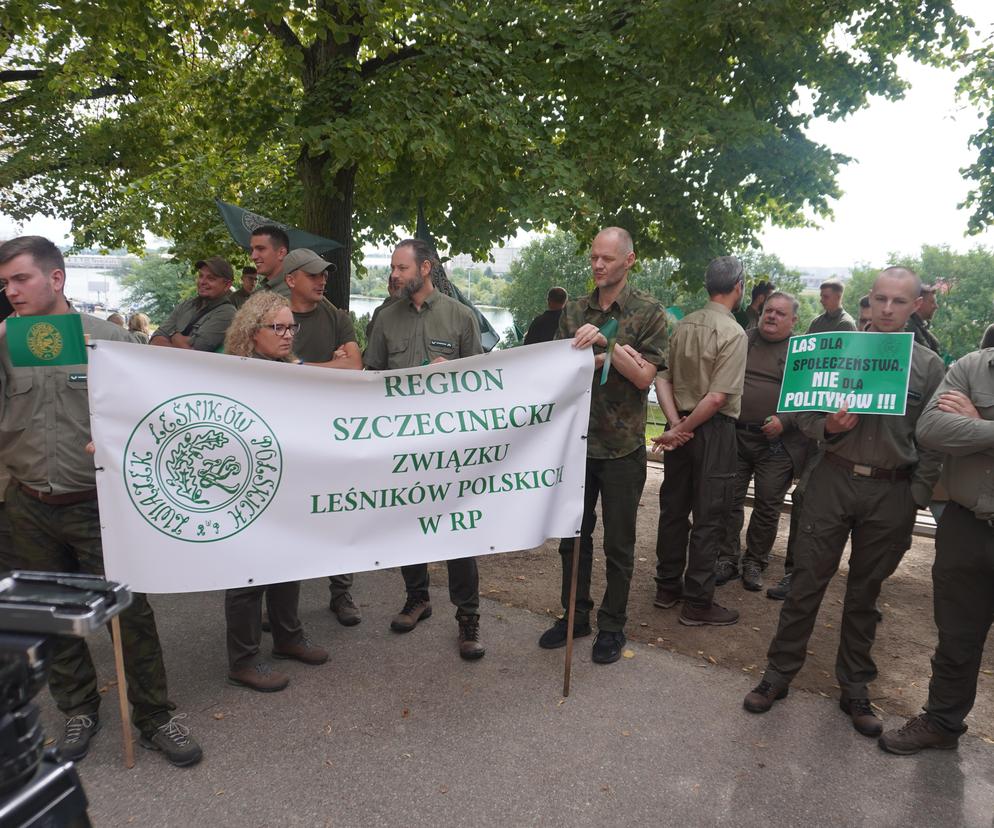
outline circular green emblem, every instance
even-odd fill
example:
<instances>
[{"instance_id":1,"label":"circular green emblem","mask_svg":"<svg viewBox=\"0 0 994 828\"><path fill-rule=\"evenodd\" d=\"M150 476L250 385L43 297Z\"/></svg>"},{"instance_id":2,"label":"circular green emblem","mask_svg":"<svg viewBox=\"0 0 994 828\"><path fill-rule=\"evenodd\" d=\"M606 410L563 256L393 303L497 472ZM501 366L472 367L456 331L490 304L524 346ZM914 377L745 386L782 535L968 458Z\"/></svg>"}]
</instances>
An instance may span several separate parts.
<instances>
[{"instance_id":1,"label":"circular green emblem","mask_svg":"<svg viewBox=\"0 0 994 828\"><path fill-rule=\"evenodd\" d=\"M281 478L282 455L274 433L255 411L231 398L207 394L188 394L166 401L146 414L133 430L125 451L124 478L132 503L150 525L173 538L194 542L208 542L230 537L248 526L266 509L276 492Z\"/></svg>"},{"instance_id":2,"label":"circular green emblem","mask_svg":"<svg viewBox=\"0 0 994 828\"><path fill-rule=\"evenodd\" d=\"M57 358L63 349L63 339L57 328L48 322L38 322L30 327L27 337L27 347L36 358L47 361Z\"/></svg>"}]
</instances>

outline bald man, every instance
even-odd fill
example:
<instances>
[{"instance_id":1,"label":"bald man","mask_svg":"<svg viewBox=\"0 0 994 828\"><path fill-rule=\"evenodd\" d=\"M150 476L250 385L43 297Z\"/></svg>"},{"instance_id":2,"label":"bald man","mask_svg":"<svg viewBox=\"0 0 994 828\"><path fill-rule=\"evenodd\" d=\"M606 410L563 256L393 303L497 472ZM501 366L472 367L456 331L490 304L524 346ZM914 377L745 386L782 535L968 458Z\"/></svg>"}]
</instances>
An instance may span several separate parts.
<instances>
[{"instance_id":1,"label":"bald man","mask_svg":"<svg viewBox=\"0 0 994 828\"><path fill-rule=\"evenodd\" d=\"M832 414L802 413L795 416L800 431L821 444L823 452L807 483L800 518L790 590L781 611L779 625L768 652L768 664L761 683L743 699L748 712L764 713L787 694L789 685L803 665L808 644L826 588L836 572L849 537L852 541L836 668L841 708L860 734L874 738L882 733L882 723L869 704L868 686L878 674L870 652L879 618L875 608L882 582L894 572L910 545L917 509L927 505L941 468L941 454L919 448L914 434L918 418L944 378L943 362L933 351L915 343L904 416L852 414L844 407ZM879 272L870 293L871 313L870 332L900 333L921 302L919 277L909 269L893 267Z\"/></svg>"},{"instance_id":2,"label":"bald man","mask_svg":"<svg viewBox=\"0 0 994 828\"><path fill-rule=\"evenodd\" d=\"M665 311L656 299L628 284L629 272L636 259L630 234L622 228L608 227L598 234L591 247L591 270L596 287L592 293L568 303L559 322L556 339L571 339L574 348L591 350L592 380L584 495L584 508L581 527L574 636L591 634L590 614L593 608L590 589L596 504L600 497L608 584L597 615L598 633L592 649L592 662L606 664L619 660L626 640L624 632L630 583L633 571L637 511L646 476L645 433L647 390L664 361L667 340ZM561 540L562 580L561 596L563 609L568 609L574 537ZM553 650L566 644L567 621L564 614L539 640L540 647ZM601 330L612 319L618 322L617 337L606 382L600 383L608 342Z\"/></svg>"}]
</instances>

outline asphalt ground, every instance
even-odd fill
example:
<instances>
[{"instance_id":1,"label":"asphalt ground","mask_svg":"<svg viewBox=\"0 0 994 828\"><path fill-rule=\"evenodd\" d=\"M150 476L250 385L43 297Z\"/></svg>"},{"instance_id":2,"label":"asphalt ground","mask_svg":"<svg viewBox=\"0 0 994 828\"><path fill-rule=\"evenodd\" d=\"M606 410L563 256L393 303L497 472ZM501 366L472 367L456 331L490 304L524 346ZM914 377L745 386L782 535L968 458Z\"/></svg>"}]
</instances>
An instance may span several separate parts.
<instances>
[{"instance_id":1,"label":"asphalt ground","mask_svg":"<svg viewBox=\"0 0 994 828\"><path fill-rule=\"evenodd\" d=\"M754 678L648 645L630 644L631 656L609 666L590 663L591 638L577 639L571 696L561 697L564 651L543 651L535 644L548 618L485 600L481 609L486 658L472 664L458 659L454 613L444 588L433 588L434 616L407 635L392 634L387 625L404 600L399 572L359 573L354 593L365 615L361 625L344 629L328 611L326 580L305 582L300 611L309 635L332 651L330 662L318 667L279 661L292 677L290 688L277 694L261 694L226 684L222 593L153 596L173 697L206 752L202 764L182 770L136 744L136 768L124 769L111 646L107 635L90 640L106 691L101 712L103 728L79 767L95 826L502 826L755 825L994 826L994 747L967 734L958 749L896 758L854 731L835 700L796 691L762 717L744 712L740 704ZM49 736L60 732L62 718L45 691L38 697Z\"/></svg>"}]
</instances>

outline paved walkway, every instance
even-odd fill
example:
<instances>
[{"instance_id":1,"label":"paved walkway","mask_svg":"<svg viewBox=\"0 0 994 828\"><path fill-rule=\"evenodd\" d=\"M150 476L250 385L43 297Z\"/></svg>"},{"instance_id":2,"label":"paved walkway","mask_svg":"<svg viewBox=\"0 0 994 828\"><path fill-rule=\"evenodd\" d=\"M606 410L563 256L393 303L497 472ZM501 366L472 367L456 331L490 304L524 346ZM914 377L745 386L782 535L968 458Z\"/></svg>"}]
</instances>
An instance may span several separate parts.
<instances>
[{"instance_id":1,"label":"paved walkway","mask_svg":"<svg viewBox=\"0 0 994 828\"><path fill-rule=\"evenodd\" d=\"M544 652L535 645L547 619L486 601L481 612L488 655L478 663L460 662L455 647L456 626L443 589L435 589L435 615L409 635L395 635L386 627L402 600L400 575L384 572L358 575L356 595L363 607L364 623L352 629L341 628L326 609L324 582L306 582L301 612L310 635L333 650L332 661L320 668L291 663L292 685L281 694L261 695L225 684L222 594L154 596L174 699L186 713L207 754L201 766L180 770L136 746L138 763L131 772L121 766L115 689L110 687L102 709L104 728L80 768L95 826L489 826L768 825L994 826L994 746L968 736L956 751L893 758L853 731L833 700L796 692L765 716L747 715L740 706L752 678L651 647L633 645L634 656L607 667L590 663L590 638L577 641L571 697L561 700L563 652ZM110 641L102 636L92 642L105 679L113 677ZM54 735L61 721L47 694L40 694L47 730Z\"/></svg>"}]
</instances>

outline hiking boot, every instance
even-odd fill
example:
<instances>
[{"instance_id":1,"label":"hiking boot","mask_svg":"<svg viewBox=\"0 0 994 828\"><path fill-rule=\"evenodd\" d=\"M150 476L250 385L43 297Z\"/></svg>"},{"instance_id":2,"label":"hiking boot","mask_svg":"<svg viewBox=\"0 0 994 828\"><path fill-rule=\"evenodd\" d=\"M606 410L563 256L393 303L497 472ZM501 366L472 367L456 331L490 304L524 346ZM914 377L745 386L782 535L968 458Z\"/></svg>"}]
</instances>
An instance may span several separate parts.
<instances>
[{"instance_id":1,"label":"hiking boot","mask_svg":"<svg viewBox=\"0 0 994 828\"><path fill-rule=\"evenodd\" d=\"M327 650L313 643L308 637L304 636L301 641L278 651L274 646L272 654L275 659L293 659L309 665L319 665L324 663L330 658Z\"/></svg>"},{"instance_id":2,"label":"hiking boot","mask_svg":"<svg viewBox=\"0 0 994 828\"><path fill-rule=\"evenodd\" d=\"M198 763L202 757L202 751L199 745L190 735L190 729L178 721L185 718L187 714L179 714L174 716L166 723L156 728L150 735L142 734L140 744L147 749L160 751L169 762L178 767L185 767Z\"/></svg>"},{"instance_id":3,"label":"hiking boot","mask_svg":"<svg viewBox=\"0 0 994 828\"><path fill-rule=\"evenodd\" d=\"M479 642L479 615L471 614L457 614L456 618L459 625L458 644L460 657L466 660L476 660L482 658L485 654L485 649Z\"/></svg>"},{"instance_id":4,"label":"hiking boot","mask_svg":"<svg viewBox=\"0 0 994 828\"><path fill-rule=\"evenodd\" d=\"M336 616L340 624L349 627L357 625L361 622L361 613L350 594L346 592L331 599L329 608Z\"/></svg>"},{"instance_id":5,"label":"hiking boot","mask_svg":"<svg viewBox=\"0 0 994 828\"><path fill-rule=\"evenodd\" d=\"M599 630L592 648L592 662L600 664L609 664L618 661L621 656L626 640L624 633L620 631L611 631Z\"/></svg>"},{"instance_id":6,"label":"hiking boot","mask_svg":"<svg viewBox=\"0 0 994 828\"><path fill-rule=\"evenodd\" d=\"M776 701L784 699L788 694L789 690L787 686L781 687L776 687L764 679L750 692L746 695L743 701L743 708L749 712L759 714L768 712Z\"/></svg>"},{"instance_id":7,"label":"hiking boot","mask_svg":"<svg viewBox=\"0 0 994 828\"><path fill-rule=\"evenodd\" d=\"M62 759L68 761L78 761L85 757L89 749L91 739L98 733L101 727L98 715L94 713L89 715L76 715L66 719L63 733L57 744L57 752Z\"/></svg>"},{"instance_id":8,"label":"hiking boot","mask_svg":"<svg viewBox=\"0 0 994 828\"><path fill-rule=\"evenodd\" d=\"M760 591L763 586L761 566L751 561L745 561L742 566L742 575L743 587L749 591Z\"/></svg>"},{"instance_id":9,"label":"hiking boot","mask_svg":"<svg viewBox=\"0 0 994 828\"><path fill-rule=\"evenodd\" d=\"M713 602L707 607L695 607L685 603L678 618L680 623L689 626L702 626L706 625L717 626L726 626L736 624L739 619L739 611L725 608Z\"/></svg>"},{"instance_id":10,"label":"hiking boot","mask_svg":"<svg viewBox=\"0 0 994 828\"><path fill-rule=\"evenodd\" d=\"M840 699L839 705L841 710L851 717L853 725L856 731L865 736L872 737L880 736L883 730L883 723L871 707L868 699L859 699Z\"/></svg>"},{"instance_id":11,"label":"hiking boot","mask_svg":"<svg viewBox=\"0 0 994 828\"><path fill-rule=\"evenodd\" d=\"M657 586L656 595L654 601L654 606L666 609L674 607L682 598L682 588L672 588L661 586Z\"/></svg>"},{"instance_id":12,"label":"hiking boot","mask_svg":"<svg viewBox=\"0 0 994 828\"><path fill-rule=\"evenodd\" d=\"M409 595L402 610L391 620L390 627L395 632L411 632L420 621L430 618L432 611L430 602L426 599Z\"/></svg>"},{"instance_id":13,"label":"hiking boot","mask_svg":"<svg viewBox=\"0 0 994 828\"><path fill-rule=\"evenodd\" d=\"M540 647L544 649L556 649L565 646L567 641L567 628L568 624L566 616L556 620L552 626L542 634L538 642ZM589 616L577 614L574 617L574 623L573 638L588 637L592 631L589 620Z\"/></svg>"},{"instance_id":14,"label":"hiking boot","mask_svg":"<svg viewBox=\"0 0 994 828\"><path fill-rule=\"evenodd\" d=\"M769 599L782 601L785 600L790 591L791 583L791 574L789 573L782 577L776 586L767 589L766 594Z\"/></svg>"},{"instance_id":15,"label":"hiking boot","mask_svg":"<svg viewBox=\"0 0 994 828\"><path fill-rule=\"evenodd\" d=\"M715 582L716 586L722 586L732 580L738 579L740 576L738 568L733 562L726 560L719 560L715 566Z\"/></svg>"},{"instance_id":16,"label":"hiking boot","mask_svg":"<svg viewBox=\"0 0 994 828\"><path fill-rule=\"evenodd\" d=\"M932 722L926 713L922 713L906 722L901 728L889 731L879 737L878 744L885 751L900 755L912 755L924 749L955 749L958 745L959 736L966 732L966 725L958 735L947 731Z\"/></svg>"},{"instance_id":17,"label":"hiking boot","mask_svg":"<svg viewBox=\"0 0 994 828\"><path fill-rule=\"evenodd\" d=\"M270 664L262 662L254 665L250 665L234 670L230 670L227 679L229 683L238 686L244 686L260 692L277 692L286 688L290 680L287 675L273 670Z\"/></svg>"}]
</instances>

